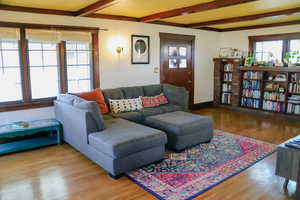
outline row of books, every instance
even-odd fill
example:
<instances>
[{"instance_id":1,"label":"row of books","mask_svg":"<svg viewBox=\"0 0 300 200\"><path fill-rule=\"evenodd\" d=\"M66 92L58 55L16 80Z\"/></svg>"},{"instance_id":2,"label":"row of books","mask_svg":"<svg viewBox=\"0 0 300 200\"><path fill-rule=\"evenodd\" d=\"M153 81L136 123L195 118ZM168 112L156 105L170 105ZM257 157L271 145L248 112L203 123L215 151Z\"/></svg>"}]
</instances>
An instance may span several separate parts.
<instances>
[{"instance_id":1,"label":"row of books","mask_svg":"<svg viewBox=\"0 0 300 200\"><path fill-rule=\"evenodd\" d=\"M300 114L300 95L292 95L288 98L287 113L292 114Z\"/></svg>"},{"instance_id":2,"label":"row of books","mask_svg":"<svg viewBox=\"0 0 300 200\"><path fill-rule=\"evenodd\" d=\"M223 83L222 86L222 91L225 92L231 92L232 90L232 85L227 83Z\"/></svg>"},{"instance_id":3,"label":"row of books","mask_svg":"<svg viewBox=\"0 0 300 200\"><path fill-rule=\"evenodd\" d=\"M248 72L244 72L243 77L245 79L262 79L263 75L263 74L264 73L260 72L246 71Z\"/></svg>"},{"instance_id":4,"label":"row of books","mask_svg":"<svg viewBox=\"0 0 300 200\"><path fill-rule=\"evenodd\" d=\"M300 73L292 73L291 76L291 82L296 82L300 83Z\"/></svg>"},{"instance_id":5,"label":"row of books","mask_svg":"<svg viewBox=\"0 0 300 200\"><path fill-rule=\"evenodd\" d=\"M299 93L300 95L300 82L299 84L297 83L289 83L289 93Z\"/></svg>"},{"instance_id":6,"label":"row of books","mask_svg":"<svg viewBox=\"0 0 300 200\"><path fill-rule=\"evenodd\" d=\"M277 102L270 101L266 100L264 100L263 103L263 109L265 110L277 112L284 112L285 110L285 103Z\"/></svg>"},{"instance_id":7,"label":"row of books","mask_svg":"<svg viewBox=\"0 0 300 200\"><path fill-rule=\"evenodd\" d=\"M226 104L231 104L231 93L224 93L222 94L221 103Z\"/></svg>"},{"instance_id":8,"label":"row of books","mask_svg":"<svg viewBox=\"0 0 300 200\"><path fill-rule=\"evenodd\" d=\"M226 81L232 81L232 73L224 73L224 75L223 80Z\"/></svg>"},{"instance_id":9,"label":"row of books","mask_svg":"<svg viewBox=\"0 0 300 200\"><path fill-rule=\"evenodd\" d=\"M224 67L224 71L227 72L233 72L233 64L231 63L227 63L229 64L225 64Z\"/></svg>"},{"instance_id":10,"label":"row of books","mask_svg":"<svg viewBox=\"0 0 300 200\"><path fill-rule=\"evenodd\" d=\"M260 106L260 100L256 99L254 99L242 97L241 100L241 106L246 107L255 108L259 108Z\"/></svg>"},{"instance_id":11,"label":"row of books","mask_svg":"<svg viewBox=\"0 0 300 200\"><path fill-rule=\"evenodd\" d=\"M242 95L243 97L258 98L258 100L261 96L261 94L260 90L245 89L243 89L242 91Z\"/></svg>"},{"instance_id":12,"label":"row of books","mask_svg":"<svg viewBox=\"0 0 300 200\"><path fill-rule=\"evenodd\" d=\"M261 81L255 80L243 80L242 86L244 87L242 88L253 89L259 90L261 86Z\"/></svg>"},{"instance_id":13,"label":"row of books","mask_svg":"<svg viewBox=\"0 0 300 200\"><path fill-rule=\"evenodd\" d=\"M284 93L272 92L264 92L264 99L267 100L279 101L284 102L285 100L285 95Z\"/></svg>"}]
</instances>

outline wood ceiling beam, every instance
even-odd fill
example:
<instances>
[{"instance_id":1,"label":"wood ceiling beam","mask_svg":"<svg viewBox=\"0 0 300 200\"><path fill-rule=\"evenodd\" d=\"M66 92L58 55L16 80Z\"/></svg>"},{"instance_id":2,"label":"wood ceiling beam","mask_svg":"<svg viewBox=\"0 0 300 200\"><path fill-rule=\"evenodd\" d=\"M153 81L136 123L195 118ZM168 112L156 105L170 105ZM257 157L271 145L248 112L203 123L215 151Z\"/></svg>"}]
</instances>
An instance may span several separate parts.
<instances>
[{"instance_id":1,"label":"wood ceiling beam","mask_svg":"<svg viewBox=\"0 0 300 200\"><path fill-rule=\"evenodd\" d=\"M234 31L247 30L252 29L267 28L280 26L284 26L300 24L300 20L295 20L293 21L283 22L267 24L255 25L249 26L237 27L231 28L227 28L221 29L223 33L224 32Z\"/></svg>"},{"instance_id":2,"label":"wood ceiling beam","mask_svg":"<svg viewBox=\"0 0 300 200\"><path fill-rule=\"evenodd\" d=\"M158 13L146 16L139 19L142 22L149 22L172 17L189 14L197 12L201 12L219 8L237 5L250 2L256 1L258 0L215 0L215 1L204 3L199 4L187 7L175 9Z\"/></svg>"},{"instance_id":3,"label":"wood ceiling beam","mask_svg":"<svg viewBox=\"0 0 300 200\"><path fill-rule=\"evenodd\" d=\"M91 14L95 12L103 9L113 5L119 2L115 0L98 0L98 1L88 6L77 11L75 15L78 16L85 16Z\"/></svg>"},{"instance_id":4,"label":"wood ceiling beam","mask_svg":"<svg viewBox=\"0 0 300 200\"><path fill-rule=\"evenodd\" d=\"M28 7L16 6L12 6L1 4L0 5L0 10L14 11L21 12L35 13L44 14L61 15L74 16L74 12L70 11L57 10L49 9L34 8Z\"/></svg>"},{"instance_id":5,"label":"wood ceiling beam","mask_svg":"<svg viewBox=\"0 0 300 200\"><path fill-rule=\"evenodd\" d=\"M223 19L217 20L208 21L204 22L189 24L188 27L194 28L198 28L207 26L219 24L223 24L239 22L253 20L261 19L270 17L284 15L288 15L300 12L300 7L296 7L296 8L289 9L277 11L270 12L259 14L250 15L237 17Z\"/></svg>"}]
</instances>

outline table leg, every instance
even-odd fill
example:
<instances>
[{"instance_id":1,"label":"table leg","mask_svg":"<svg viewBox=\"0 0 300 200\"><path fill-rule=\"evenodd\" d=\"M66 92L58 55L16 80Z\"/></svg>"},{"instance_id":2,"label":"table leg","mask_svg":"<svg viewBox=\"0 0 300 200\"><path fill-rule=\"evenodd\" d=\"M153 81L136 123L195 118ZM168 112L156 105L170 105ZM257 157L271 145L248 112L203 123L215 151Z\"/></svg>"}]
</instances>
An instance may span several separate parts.
<instances>
[{"instance_id":1,"label":"table leg","mask_svg":"<svg viewBox=\"0 0 300 200\"><path fill-rule=\"evenodd\" d=\"M60 127L59 127L56 129L57 133L57 144L61 145L59 144L61 144L61 140Z\"/></svg>"},{"instance_id":2,"label":"table leg","mask_svg":"<svg viewBox=\"0 0 300 200\"><path fill-rule=\"evenodd\" d=\"M285 181L283 185L283 189L286 191L289 183L289 179L285 179Z\"/></svg>"}]
</instances>

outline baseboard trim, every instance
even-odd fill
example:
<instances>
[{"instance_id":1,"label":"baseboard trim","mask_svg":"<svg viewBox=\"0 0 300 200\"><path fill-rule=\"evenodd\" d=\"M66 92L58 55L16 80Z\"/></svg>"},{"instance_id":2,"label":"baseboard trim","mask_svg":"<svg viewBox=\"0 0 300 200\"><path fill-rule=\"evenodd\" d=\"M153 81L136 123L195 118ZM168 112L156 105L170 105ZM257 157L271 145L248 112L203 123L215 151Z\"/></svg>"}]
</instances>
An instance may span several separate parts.
<instances>
[{"instance_id":1,"label":"baseboard trim","mask_svg":"<svg viewBox=\"0 0 300 200\"><path fill-rule=\"evenodd\" d=\"M191 108L193 110L205 108L213 107L214 103L213 105L213 101L209 101L209 102L198 103L191 105L190 109Z\"/></svg>"}]
</instances>

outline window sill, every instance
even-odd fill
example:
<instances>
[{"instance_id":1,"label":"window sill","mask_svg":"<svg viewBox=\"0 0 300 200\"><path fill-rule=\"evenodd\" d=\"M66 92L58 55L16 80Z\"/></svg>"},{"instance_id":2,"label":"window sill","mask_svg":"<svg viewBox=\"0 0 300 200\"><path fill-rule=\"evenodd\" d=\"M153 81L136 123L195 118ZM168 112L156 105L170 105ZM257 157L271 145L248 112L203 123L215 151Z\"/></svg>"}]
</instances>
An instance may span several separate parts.
<instances>
[{"instance_id":1,"label":"window sill","mask_svg":"<svg viewBox=\"0 0 300 200\"><path fill-rule=\"evenodd\" d=\"M32 109L44 107L49 107L54 105L53 102L53 100L48 100L46 101L33 102L27 103L20 103L4 105L0 105L0 112L4 112L20 110Z\"/></svg>"}]
</instances>

